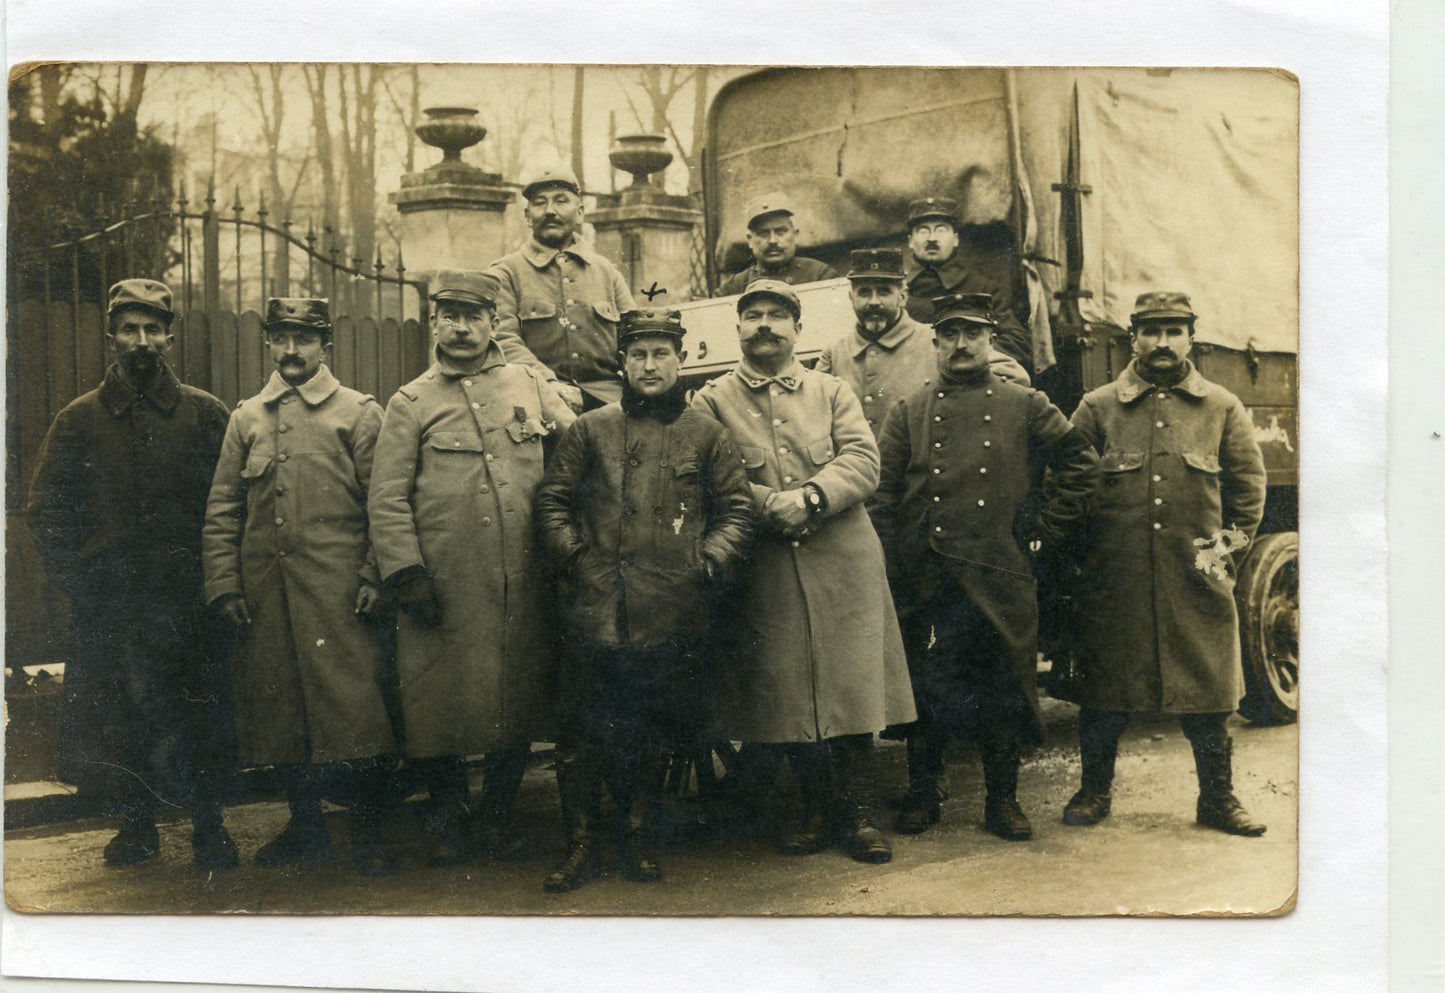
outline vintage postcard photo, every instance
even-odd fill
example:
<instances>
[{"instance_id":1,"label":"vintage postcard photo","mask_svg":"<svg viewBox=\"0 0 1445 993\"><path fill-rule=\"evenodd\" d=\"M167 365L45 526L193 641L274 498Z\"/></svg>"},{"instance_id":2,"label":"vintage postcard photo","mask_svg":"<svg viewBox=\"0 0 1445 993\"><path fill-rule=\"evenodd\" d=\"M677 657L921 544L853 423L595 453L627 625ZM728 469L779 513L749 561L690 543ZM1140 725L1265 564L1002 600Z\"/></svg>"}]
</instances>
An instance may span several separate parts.
<instances>
[{"instance_id":1,"label":"vintage postcard photo","mask_svg":"<svg viewBox=\"0 0 1445 993\"><path fill-rule=\"evenodd\" d=\"M130 62L22 65L9 78L6 439L4 891L21 914L790 916L1271 916L1294 910L1299 872L1300 82L1278 69Z\"/></svg>"}]
</instances>

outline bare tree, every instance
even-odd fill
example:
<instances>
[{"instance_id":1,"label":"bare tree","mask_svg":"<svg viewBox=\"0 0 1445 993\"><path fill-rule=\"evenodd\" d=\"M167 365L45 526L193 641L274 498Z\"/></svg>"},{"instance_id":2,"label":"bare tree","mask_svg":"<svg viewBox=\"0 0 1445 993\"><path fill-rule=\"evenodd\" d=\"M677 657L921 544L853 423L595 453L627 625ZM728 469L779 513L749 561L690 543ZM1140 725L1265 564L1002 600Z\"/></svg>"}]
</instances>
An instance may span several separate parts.
<instances>
[{"instance_id":1,"label":"bare tree","mask_svg":"<svg viewBox=\"0 0 1445 993\"><path fill-rule=\"evenodd\" d=\"M323 64L301 66L312 105L312 125L314 150L319 169L322 186L323 224L335 231L338 223L336 169L326 90L327 78L327 66Z\"/></svg>"}]
</instances>

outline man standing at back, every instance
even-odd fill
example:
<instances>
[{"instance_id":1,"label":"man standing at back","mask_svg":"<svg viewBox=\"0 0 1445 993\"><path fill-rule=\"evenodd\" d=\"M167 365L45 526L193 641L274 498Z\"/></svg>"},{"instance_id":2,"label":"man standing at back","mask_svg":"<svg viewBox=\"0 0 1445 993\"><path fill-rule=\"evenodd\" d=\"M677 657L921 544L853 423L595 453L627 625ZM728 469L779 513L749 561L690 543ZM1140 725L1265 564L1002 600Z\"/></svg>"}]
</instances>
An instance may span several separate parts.
<instances>
[{"instance_id":1,"label":"man standing at back","mask_svg":"<svg viewBox=\"0 0 1445 993\"><path fill-rule=\"evenodd\" d=\"M755 198L747 204L747 242L755 260L750 266L723 279L715 296L739 294L752 282L759 279L768 279L794 285L836 278L839 273L823 262L796 254L798 231L791 202L784 194L775 192Z\"/></svg>"},{"instance_id":2,"label":"man standing at back","mask_svg":"<svg viewBox=\"0 0 1445 993\"><path fill-rule=\"evenodd\" d=\"M1012 283L1007 271L1012 251L1004 258L963 241L958 200L936 196L912 202L909 207L907 225L910 260L905 271L909 314L921 324L932 324L937 318L932 302L937 297L958 293L986 293L991 299L990 309L998 329L994 350L1009 354L1027 370L1033 369L1032 343L1028 330L1021 325L1014 311Z\"/></svg>"},{"instance_id":3,"label":"man standing at back","mask_svg":"<svg viewBox=\"0 0 1445 993\"><path fill-rule=\"evenodd\" d=\"M589 410L622 398L617 339L619 315L635 306L627 284L612 262L578 240L585 212L578 180L568 169L554 168L537 171L523 187L524 213L533 233L526 246L493 262L486 272L497 280L496 338L508 362L537 366L574 411Z\"/></svg>"},{"instance_id":4,"label":"man standing at back","mask_svg":"<svg viewBox=\"0 0 1445 993\"><path fill-rule=\"evenodd\" d=\"M898 400L937 380L938 370L932 330L916 322L907 311L908 291L904 283L903 255L898 249L863 249L852 251L849 270L850 298L858 321L854 330L834 340L821 352L815 369L840 377L851 385L863 404L864 413L876 439L888 409ZM990 370L1005 380L1029 386L1029 377L1021 365L1006 353L989 349Z\"/></svg>"},{"instance_id":5,"label":"man standing at back","mask_svg":"<svg viewBox=\"0 0 1445 993\"><path fill-rule=\"evenodd\" d=\"M122 828L103 850L111 865L134 865L154 859L161 849L154 814L159 804L191 807L193 862L210 870L238 864L236 848L223 825L218 788L233 761L221 666L212 655L204 602L200 547L207 495L229 414L212 395L179 382L164 358L174 341L172 291L154 279L125 279L110 288L107 339L116 359L100 387L73 401L58 414L39 453L27 514L50 583L70 599L71 624L60 747L61 778L114 801L123 809Z\"/></svg>"}]
</instances>

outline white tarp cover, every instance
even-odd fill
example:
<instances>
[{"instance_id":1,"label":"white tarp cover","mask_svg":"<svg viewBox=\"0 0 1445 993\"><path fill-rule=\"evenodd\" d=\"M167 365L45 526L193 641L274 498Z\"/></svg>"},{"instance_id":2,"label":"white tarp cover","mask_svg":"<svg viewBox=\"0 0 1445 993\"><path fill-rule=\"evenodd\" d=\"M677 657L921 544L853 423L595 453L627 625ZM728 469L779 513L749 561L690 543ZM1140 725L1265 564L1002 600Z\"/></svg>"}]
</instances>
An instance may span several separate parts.
<instances>
[{"instance_id":1,"label":"white tarp cover","mask_svg":"<svg viewBox=\"0 0 1445 993\"><path fill-rule=\"evenodd\" d=\"M1064 175L1072 88L1077 83L1079 106L1080 181L1093 190L1083 197L1084 268L1080 282L1094 297L1079 301L1084 318L1127 327L1137 293L1149 289L1176 289L1189 293L1198 317L1198 340L1237 349L1295 353L1298 346L1298 89L1293 77L1264 69L1123 70L1016 70L1021 140L1038 219L1038 251L1063 262L1064 250L1058 215L1059 196L1049 186ZM1047 266L1041 268L1049 293L1063 286L1063 269Z\"/></svg>"}]
</instances>

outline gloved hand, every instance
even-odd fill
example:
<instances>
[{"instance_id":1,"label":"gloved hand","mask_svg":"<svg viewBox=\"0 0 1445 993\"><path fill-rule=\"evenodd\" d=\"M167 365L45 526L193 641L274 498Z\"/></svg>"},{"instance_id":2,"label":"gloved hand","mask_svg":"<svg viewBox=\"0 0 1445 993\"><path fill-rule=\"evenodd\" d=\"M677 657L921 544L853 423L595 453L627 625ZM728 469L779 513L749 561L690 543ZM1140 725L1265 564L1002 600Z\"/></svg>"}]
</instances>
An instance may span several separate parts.
<instances>
[{"instance_id":1,"label":"gloved hand","mask_svg":"<svg viewBox=\"0 0 1445 993\"><path fill-rule=\"evenodd\" d=\"M251 625L251 620L243 597L236 593L230 593L222 596L214 605L217 612L224 620L240 632L244 633Z\"/></svg>"},{"instance_id":2,"label":"gloved hand","mask_svg":"<svg viewBox=\"0 0 1445 993\"><path fill-rule=\"evenodd\" d=\"M391 582L395 588L398 608L423 627L435 627L441 623L443 612L431 575L424 567L416 566L405 570L392 577Z\"/></svg>"},{"instance_id":3,"label":"gloved hand","mask_svg":"<svg viewBox=\"0 0 1445 993\"><path fill-rule=\"evenodd\" d=\"M371 583L363 581L358 591L355 607L355 615L366 622L377 622L387 611L387 598L381 589Z\"/></svg>"},{"instance_id":4,"label":"gloved hand","mask_svg":"<svg viewBox=\"0 0 1445 993\"><path fill-rule=\"evenodd\" d=\"M574 413L581 413L584 401L582 390L578 387L561 381L557 381L552 384L557 394Z\"/></svg>"}]
</instances>

